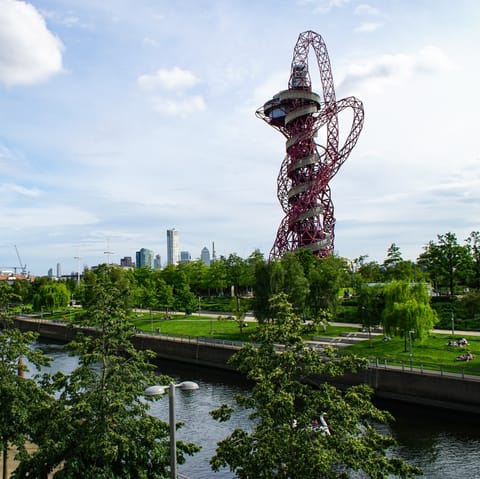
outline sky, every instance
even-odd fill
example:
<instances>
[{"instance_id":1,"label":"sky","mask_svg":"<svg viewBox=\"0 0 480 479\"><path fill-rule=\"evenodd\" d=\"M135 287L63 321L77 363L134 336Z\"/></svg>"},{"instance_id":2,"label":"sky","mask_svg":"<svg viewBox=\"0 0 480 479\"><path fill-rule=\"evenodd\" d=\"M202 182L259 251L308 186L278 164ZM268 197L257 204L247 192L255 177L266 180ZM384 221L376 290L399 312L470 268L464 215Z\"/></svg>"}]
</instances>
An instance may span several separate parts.
<instances>
[{"instance_id":1,"label":"sky","mask_svg":"<svg viewBox=\"0 0 480 479\"><path fill-rule=\"evenodd\" d=\"M364 103L365 124L355 149L330 183L335 211L335 254L352 259L368 255L368 261L383 262L390 244L395 243L405 259L415 260L429 242L448 232L456 234L461 245L471 232L480 230L480 154L478 145L480 86L480 2L475 0L201 0L0 0L0 270L24 265L34 275L44 275L59 262L64 274L105 262L116 263L144 247L152 250L166 262L166 229L178 229L181 249L199 259L202 247L214 248L217 256L235 253L245 259L258 248L267 258L283 215L276 193L278 171L285 155L285 138L254 115L256 109L288 85L293 52L299 33L311 30L321 35L327 45L338 99L353 95ZM320 75L311 49L309 67L313 90L321 93ZM350 130L351 114L340 115L340 138Z\"/></svg>"}]
</instances>

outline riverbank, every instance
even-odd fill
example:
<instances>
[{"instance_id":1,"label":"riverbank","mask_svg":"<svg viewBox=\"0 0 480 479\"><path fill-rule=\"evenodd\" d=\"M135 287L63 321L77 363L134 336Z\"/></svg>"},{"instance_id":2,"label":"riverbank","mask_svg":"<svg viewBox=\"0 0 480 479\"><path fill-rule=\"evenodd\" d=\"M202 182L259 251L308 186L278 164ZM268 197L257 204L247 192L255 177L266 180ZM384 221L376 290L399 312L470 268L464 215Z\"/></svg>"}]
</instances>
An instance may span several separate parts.
<instances>
[{"instance_id":1,"label":"riverbank","mask_svg":"<svg viewBox=\"0 0 480 479\"><path fill-rule=\"evenodd\" d=\"M404 402L478 414L480 414L480 377L463 374L446 373L442 371L428 371L421 368L388 365L371 362L367 369L335 379L333 383L343 386L359 384L369 384L379 398L386 398ZM195 365L232 371L234 369L227 363L231 356L240 348L242 344L208 338L179 338L142 333L138 333L133 338L134 345L139 349L149 349L155 352L159 359L166 359ZM22 330L36 331L42 337L66 342L73 339L77 330L69 327L65 323L20 317L15 319L15 326ZM95 330L91 328L78 328L89 334L95 334ZM325 379L317 378L315 382L319 383Z\"/></svg>"}]
</instances>

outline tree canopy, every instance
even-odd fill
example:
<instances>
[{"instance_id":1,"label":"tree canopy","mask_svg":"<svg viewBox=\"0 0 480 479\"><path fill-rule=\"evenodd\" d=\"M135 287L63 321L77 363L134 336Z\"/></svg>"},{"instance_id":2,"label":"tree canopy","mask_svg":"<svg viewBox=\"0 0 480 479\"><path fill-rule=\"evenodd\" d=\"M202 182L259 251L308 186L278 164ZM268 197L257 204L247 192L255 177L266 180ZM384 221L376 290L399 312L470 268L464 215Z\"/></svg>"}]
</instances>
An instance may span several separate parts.
<instances>
[{"instance_id":1,"label":"tree canopy","mask_svg":"<svg viewBox=\"0 0 480 479\"><path fill-rule=\"evenodd\" d=\"M142 478L149 479L169 477L169 425L148 414L149 400L142 398L145 388L160 381L164 384L170 382L169 378L156 376L151 361L153 352L137 351L130 341L132 334L131 328L126 319L126 308L122 291L107 270L89 285L88 310L79 325L95 327L95 334L79 334L68 346L69 350L79 358L78 367L70 374L59 373L43 376L42 386L57 399L49 403L40 416L32 439L39 448L29 456L25 456L14 474L15 478L29 477L46 478L50 473L55 478ZM186 454L192 454L199 449L196 445L179 441L177 445L178 461L182 463Z\"/></svg>"},{"instance_id":2,"label":"tree canopy","mask_svg":"<svg viewBox=\"0 0 480 479\"><path fill-rule=\"evenodd\" d=\"M361 471L369 478L386 478L392 475L403 478L414 477L419 470L385 453L394 442L393 438L380 433L374 424L388 421L390 414L378 410L371 402L372 390L365 385L352 387L343 392L327 382L321 381L314 387L315 379L339 374L346 370L360 367L363 361L350 356L334 361L334 350L326 350L324 356L306 345L301 338L304 325L287 300L286 293L271 297L271 309L275 321L261 324L258 329L257 346L245 345L232 359L233 364L253 382L251 396L237 396L238 405L252 409L251 417L254 421L252 430L235 429L231 435L219 443L215 455L210 461L214 471L226 466L240 479L263 479L286 478L295 479L348 478L353 471ZM231 409L226 404L211 414L219 420L228 420ZM328 432L315 424L326 417L328 422Z\"/></svg>"},{"instance_id":3,"label":"tree canopy","mask_svg":"<svg viewBox=\"0 0 480 479\"><path fill-rule=\"evenodd\" d=\"M407 338L409 334L413 334L415 338L422 339L428 331L432 330L437 319L436 314L430 305L430 296L424 283L413 283L395 281L385 285L384 289L385 307L383 311L383 323L386 334L398 335L404 337L405 341L405 352Z\"/></svg>"}]
</instances>

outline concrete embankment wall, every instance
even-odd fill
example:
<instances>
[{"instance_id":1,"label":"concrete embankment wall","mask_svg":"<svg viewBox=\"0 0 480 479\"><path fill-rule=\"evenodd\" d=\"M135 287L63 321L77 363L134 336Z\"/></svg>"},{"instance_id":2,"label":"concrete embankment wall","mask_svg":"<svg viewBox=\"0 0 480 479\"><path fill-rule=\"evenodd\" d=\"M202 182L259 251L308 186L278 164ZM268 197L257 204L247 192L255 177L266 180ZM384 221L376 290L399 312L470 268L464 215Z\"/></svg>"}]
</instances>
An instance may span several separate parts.
<instances>
[{"instance_id":1,"label":"concrete embankment wall","mask_svg":"<svg viewBox=\"0 0 480 479\"><path fill-rule=\"evenodd\" d=\"M480 414L480 380L475 378L463 378L459 375L442 375L438 372L426 372L392 369L380 367L371 367L356 373L347 374L339 378L335 378L334 383L339 386L347 386L365 383L371 386L378 397L392 399L400 401ZM234 369L227 364L229 358L237 351L238 347L222 344L216 344L193 339L184 339L144 334L139 334L134 337L134 345L139 349L149 349L155 352L160 359L167 359L191 364L230 370ZM42 321L18 318L15 325L20 329L38 332L41 337L63 341L70 341L77 331L61 323ZM320 383L323 379L319 378L316 382ZM92 331L85 327L85 331Z\"/></svg>"},{"instance_id":2,"label":"concrete embankment wall","mask_svg":"<svg viewBox=\"0 0 480 479\"><path fill-rule=\"evenodd\" d=\"M442 375L438 372L432 372L415 370L387 369L379 367L370 367L355 374L349 373L339 378L335 378L333 382L337 385L343 387L360 384L367 384L373 388L377 397L396 400L404 402L460 411L480 414L480 380L473 378L463 378L459 375Z\"/></svg>"},{"instance_id":3,"label":"concrete embankment wall","mask_svg":"<svg viewBox=\"0 0 480 479\"><path fill-rule=\"evenodd\" d=\"M137 349L142 350L148 349L154 351L158 358L229 370L234 370L227 363L229 359L239 348L232 345L208 342L193 338L181 338L158 335L151 335L142 333L134 336L131 341ZM94 333L93 328L79 328L73 329L63 322L38 320L20 317L15 319L15 326L21 330L37 332L43 338L67 342L73 340L77 331L82 331L89 335Z\"/></svg>"}]
</instances>

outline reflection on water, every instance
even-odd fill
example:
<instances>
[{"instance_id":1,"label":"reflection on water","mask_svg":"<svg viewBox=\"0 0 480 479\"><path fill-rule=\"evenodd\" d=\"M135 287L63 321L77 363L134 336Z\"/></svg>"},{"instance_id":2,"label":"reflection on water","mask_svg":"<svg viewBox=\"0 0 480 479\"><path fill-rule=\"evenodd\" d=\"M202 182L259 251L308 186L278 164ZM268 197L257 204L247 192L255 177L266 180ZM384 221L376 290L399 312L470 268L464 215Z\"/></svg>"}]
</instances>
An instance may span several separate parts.
<instances>
[{"instance_id":1,"label":"reflection on water","mask_svg":"<svg viewBox=\"0 0 480 479\"><path fill-rule=\"evenodd\" d=\"M389 410L395 416L395 421L391 426L391 430L398 443L395 453L409 462L419 466L424 470L423 478L434 479L438 478L447 479L456 479L461 477L480 478L480 464L478 460L478 453L480 449L480 416L472 414L444 410L423 406L408 405L396 402L378 402L379 407Z\"/></svg>"},{"instance_id":2,"label":"reflection on water","mask_svg":"<svg viewBox=\"0 0 480 479\"><path fill-rule=\"evenodd\" d=\"M401 457L410 463L420 466L424 471L423 479L456 479L465 477L469 479L480 479L480 462L477 457L480 447L480 416L441 410L420 406L407 405L391 401L378 401L376 406L390 411L396 419L389 429L397 440L398 446L392 453ZM166 361L162 361L159 365L159 371L171 375L176 381L189 380L197 381L201 388L196 391L176 391L176 419L184 424L177 434L178 439L199 444L202 448L201 452L187 459L185 464L179 466L179 472L191 479L230 479L235 476L227 470L215 474L210 470L209 460L214 455L217 442L223 439L236 427L248 428L248 411L237 411L230 422L220 423L212 419L209 412L224 403L234 404L234 395L248 393L248 383L238 374ZM75 368L77 360L64 351L61 345L50 343L40 343L42 348L53 360L49 372L60 370L67 373ZM152 405L152 414L168 422L168 398L165 396Z\"/></svg>"}]
</instances>

